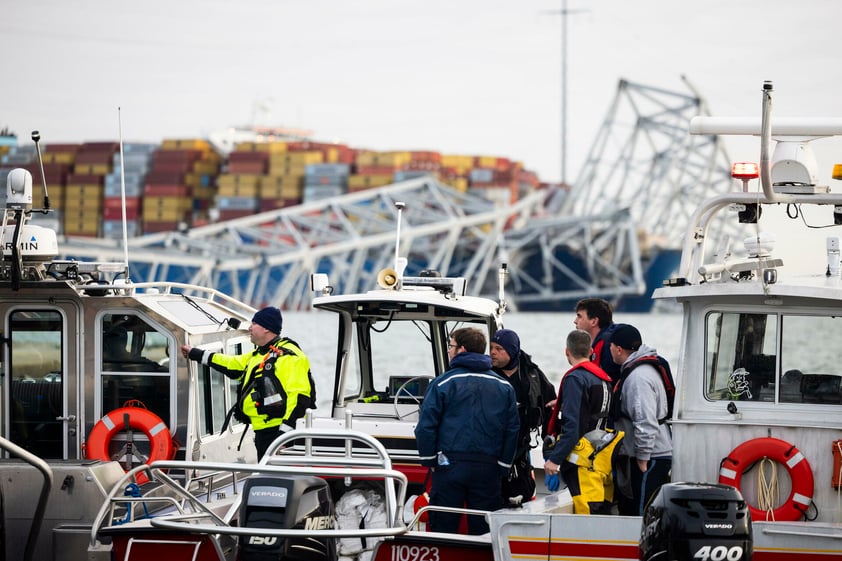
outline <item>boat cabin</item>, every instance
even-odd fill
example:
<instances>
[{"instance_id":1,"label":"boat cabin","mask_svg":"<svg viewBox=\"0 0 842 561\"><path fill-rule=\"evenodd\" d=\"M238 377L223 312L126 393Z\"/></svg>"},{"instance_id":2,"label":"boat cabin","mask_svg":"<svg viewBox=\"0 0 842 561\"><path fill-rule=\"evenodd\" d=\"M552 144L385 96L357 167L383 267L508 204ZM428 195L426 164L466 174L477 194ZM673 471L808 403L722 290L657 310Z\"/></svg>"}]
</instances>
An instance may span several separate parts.
<instances>
[{"instance_id":1,"label":"boat cabin","mask_svg":"<svg viewBox=\"0 0 842 561\"><path fill-rule=\"evenodd\" d=\"M315 428L334 428L345 425L348 413L352 414L353 428L377 437L386 447L393 461L415 481L423 480L427 470L419 465L413 430L428 382L449 369L448 349L450 332L461 327L477 327L489 336L501 327L501 317L506 305L488 299L464 296L465 279L431 276L423 277L404 277L397 283L361 294L333 295L324 275L316 279L316 285L321 287L313 302L314 309L335 313L337 322L336 361L328 416L319 410L314 420Z\"/></svg>"},{"instance_id":2,"label":"boat cabin","mask_svg":"<svg viewBox=\"0 0 842 561\"><path fill-rule=\"evenodd\" d=\"M81 539L69 526L89 525L110 486L129 468L156 459L255 461L256 455L252 446L237 447L245 426L235 422L223 434L221 427L236 396L236 384L219 373L187 365L178 348L185 343L232 354L253 348L246 327L255 310L215 290L175 283L130 283L126 263L98 263L54 260L57 246L55 232L27 223L32 210L15 197L22 174L11 176L2 230L5 241L0 278L0 435L15 446L46 461L58 483L52 488L36 558L49 558L53 541ZM0 494L2 498L0 558L20 559L32 517L32 496L40 481L37 471L20 462L9 449L0 447Z\"/></svg>"}]
</instances>

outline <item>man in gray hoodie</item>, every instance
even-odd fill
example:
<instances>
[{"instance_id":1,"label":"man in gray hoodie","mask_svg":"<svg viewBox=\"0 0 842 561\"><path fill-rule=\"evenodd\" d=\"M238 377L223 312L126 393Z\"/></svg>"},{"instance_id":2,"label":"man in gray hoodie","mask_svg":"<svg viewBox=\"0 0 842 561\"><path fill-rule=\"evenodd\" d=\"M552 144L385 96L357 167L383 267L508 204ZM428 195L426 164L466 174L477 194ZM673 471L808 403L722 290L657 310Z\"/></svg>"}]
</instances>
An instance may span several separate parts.
<instances>
[{"instance_id":1,"label":"man in gray hoodie","mask_svg":"<svg viewBox=\"0 0 842 561\"><path fill-rule=\"evenodd\" d=\"M615 363L621 366L620 379L615 383L612 416L615 429L626 432L622 442L617 469L618 508L621 515L642 515L648 501L661 485L669 481L672 459L671 431L666 423L668 412L668 399L657 353L655 349L643 344L639 331L631 325L622 325L611 335L610 352ZM620 485L626 480L627 475L627 485Z\"/></svg>"}]
</instances>

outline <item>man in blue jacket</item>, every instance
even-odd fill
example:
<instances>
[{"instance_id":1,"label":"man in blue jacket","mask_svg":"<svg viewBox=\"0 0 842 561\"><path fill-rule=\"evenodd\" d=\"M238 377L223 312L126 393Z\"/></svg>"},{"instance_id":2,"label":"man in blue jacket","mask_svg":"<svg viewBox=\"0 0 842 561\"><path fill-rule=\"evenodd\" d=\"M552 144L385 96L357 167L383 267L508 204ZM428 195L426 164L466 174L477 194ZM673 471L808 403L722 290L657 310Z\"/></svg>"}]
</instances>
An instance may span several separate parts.
<instances>
[{"instance_id":1,"label":"man in blue jacket","mask_svg":"<svg viewBox=\"0 0 842 561\"><path fill-rule=\"evenodd\" d=\"M451 332L448 352L451 368L431 383L425 394L415 432L420 461L433 469L430 505L491 511L501 506L500 478L511 470L517 444L519 425L515 393L510 383L492 371L491 358L486 354L486 336L477 328L461 328ZM457 533L461 514L433 512L429 515L431 530L438 532ZM469 534L482 534L489 532L489 526L483 517L471 516L467 518Z\"/></svg>"}]
</instances>

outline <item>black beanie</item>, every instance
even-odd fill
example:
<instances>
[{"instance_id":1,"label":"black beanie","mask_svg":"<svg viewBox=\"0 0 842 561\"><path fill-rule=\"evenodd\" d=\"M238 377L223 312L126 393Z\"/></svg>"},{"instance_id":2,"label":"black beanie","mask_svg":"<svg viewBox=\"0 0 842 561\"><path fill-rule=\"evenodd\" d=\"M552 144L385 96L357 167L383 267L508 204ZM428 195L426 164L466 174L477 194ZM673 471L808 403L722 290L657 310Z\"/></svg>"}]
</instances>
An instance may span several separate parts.
<instances>
[{"instance_id":1,"label":"black beanie","mask_svg":"<svg viewBox=\"0 0 842 561\"><path fill-rule=\"evenodd\" d=\"M520 341L518 336L514 331L507 329L501 329L496 332L491 341L501 346L510 357L510 362L502 369L509 370L514 368L519 364L520 346Z\"/></svg>"},{"instance_id":2,"label":"black beanie","mask_svg":"<svg viewBox=\"0 0 842 561\"><path fill-rule=\"evenodd\" d=\"M263 327L269 331L276 334L280 334L282 329L282 315L280 309L273 307L266 307L255 313L251 323L255 323Z\"/></svg>"},{"instance_id":3,"label":"black beanie","mask_svg":"<svg viewBox=\"0 0 842 561\"><path fill-rule=\"evenodd\" d=\"M633 326L625 324L620 324L612 334L610 342L626 350L637 351L642 344L642 337L638 330Z\"/></svg>"}]
</instances>

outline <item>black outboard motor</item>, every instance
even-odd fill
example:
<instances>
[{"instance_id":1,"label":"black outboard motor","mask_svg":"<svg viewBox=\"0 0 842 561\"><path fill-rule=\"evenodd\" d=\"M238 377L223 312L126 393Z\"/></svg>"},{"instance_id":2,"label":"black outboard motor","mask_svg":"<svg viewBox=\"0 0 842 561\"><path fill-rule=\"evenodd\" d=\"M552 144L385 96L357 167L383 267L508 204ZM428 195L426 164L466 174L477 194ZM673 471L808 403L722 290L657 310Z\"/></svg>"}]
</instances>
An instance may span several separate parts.
<instances>
[{"instance_id":1,"label":"black outboard motor","mask_svg":"<svg viewBox=\"0 0 842 561\"><path fill-rule=\"evenodd\" d=\"M331 529L335 527L334 506L328 484L322 478L307 476L278 476L267 475L251 477L245 482L239 518L240 527L280 529L284 528L313 530L315 535L317 530ZM334 561L336 557L335 538L299 537L286 538L275 536L248 535L239 537L238 561Z\"/></svg>"},{"instance_id":2,"label":"black outboard motor","mask_svg":"<svg viewBox=\"0 0 842 561\"><path fill-rule=\"evenodd\" d=\"M694 483L670 483L662 486L649 502L643 516L638 558L642 561L748 561L752 558L753 546L750 512L740 492L735 488L727 485Z\"/></svg>"}]
</instances>

